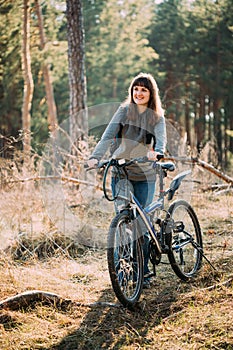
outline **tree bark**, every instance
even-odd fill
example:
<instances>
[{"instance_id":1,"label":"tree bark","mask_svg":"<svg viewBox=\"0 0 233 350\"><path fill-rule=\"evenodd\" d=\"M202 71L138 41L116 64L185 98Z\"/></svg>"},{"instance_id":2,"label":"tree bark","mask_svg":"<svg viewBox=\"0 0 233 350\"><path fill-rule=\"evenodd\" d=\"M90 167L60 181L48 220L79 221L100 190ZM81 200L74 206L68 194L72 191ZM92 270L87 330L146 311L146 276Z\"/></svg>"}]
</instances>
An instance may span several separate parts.
<instances>
[{"instance_id":1,"label":"tree bark","mask_svg":"<svg viewBox=\"0 0 233 350\"><path fill-rule=\"evenodd\" d=\"M233 93L231 88L230 96L232 97L229 97L229 110L228 108L229 113L228 117L230 121L229 123L230 125L230 130L233 130L233 101L232 103L233 99ZM230 138L230 143L229 150L232 154L233 152L233 136L231 137Z\"/></svg>"},{"instance_id":2,"label":"tree bark","mask_svg":"<svg viewBox=\"0 0 233 350\"><path fill-rule=\"evenodd\" d=\"M214 102L213 106L214 108L213 113L214 111L214 129L217 145L218 156L218 160L222 167L223 163L223 143L221 119L221 114L220 110L221 106L221 88L220 90L221 84L221 69L220 48L221 42L220 21L220 11L218 1L216 1L217 9L217 26L216 31L217 29L216 38L216 73L215 71L216 79L216 88L214 92Z\"/></svg>"},{"instance_id":3,"label":"tree bark","mask_svg":"<svg viewBox=\"0 0 233 350\"><path fill-rule=\"evenodd\" d=\"M23 36L22 59L22 67L24 82L23 107L22 105L22 119L24 139L23 144L25 159L29 157L31 148L31 114L30 116L33 94L34 86L32 74L31 69L30 42L30 0L23 0L23 31L22 36Z\"/></svg>"},{"instance_id":4,"label":"tree bark","mask_svg":"<svg viewBox=\"0 0 233 350\"><path fill-rule=\"evenodd\" d=\"M88 129L86 102L86 88L85 65L84 28L83 22L82 5L81 0L66 0L67 10L66 8L67 20L68 48L69 77L70 95L70 134L73 141L74 142L85 139Z\"/></svg>"},{"instance_id":5,"label":"tree bark","mask_svg":"<svg viewBox=\"0 0 233 350\"><path fill-rule=\"evenodd\" d=\"M213 104L214 122L214 136L216 140L217 147L217 151L219 164L223 165L222 164L222 134L221 115L220 109L221 105L221 102L218 96L216 94Z\"/></svg>"},{"instance_id":6,"label":"tree bark","mask_svg":"<svg viewBox=\"0 0 233 350\"><path fill-rule=\"evenodd\" d=\"M46 94L48 110L48 125L49 129L52 133L55 131L58 124L57 119L57 111L54 97L53 88L51 81L49 66L46 62L45 63L44 61L42 71L43 69L43 74L45 85ZM46 37L44 31L43 18L40 5L39 0L35 0L35 5L38 22L40 37L40 46L41 50L45 50L46 41Z\"/></svg>"},{"instance_id":7,"label":"tree bark","mask_svg":"<svg viewBox=\"0 0 233 350\"><path fill-rule=\"evenodd\" d=\"M187 143L192 147L191 129L190 124L190 110L189 93L188 95L189 88L189 84L187 81L185 84L186 93L185 110L185 127L187 135Z\"/></svg>"},{"instance_id":8,"label":"tree bark","mask_svg":"<svg viewBox=\"0 0 233 350\"><path fill-rule=\"evenodd\" d=\"M205 97L204 89L202 81L199 81L199 94L197 98L197 103L195 117L195 125L196 141L196 145L198 154L200 154L201 151L203 147L203 143L205 134L205 114L204 95Z\"/></svg>"}]
</instances>

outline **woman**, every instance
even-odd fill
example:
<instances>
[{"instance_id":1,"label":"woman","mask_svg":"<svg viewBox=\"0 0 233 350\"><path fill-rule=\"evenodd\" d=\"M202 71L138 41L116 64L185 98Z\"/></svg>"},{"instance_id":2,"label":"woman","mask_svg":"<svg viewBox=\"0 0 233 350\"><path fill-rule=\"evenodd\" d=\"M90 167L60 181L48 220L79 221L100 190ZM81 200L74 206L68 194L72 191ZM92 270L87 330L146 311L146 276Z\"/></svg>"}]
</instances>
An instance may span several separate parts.
<instances>
[{"instance_id":1,"label":"woman","mask_svg":"<svg viewBox=\"0 0 233 350\"><path fill-rule=\"evenodd\" d=\"M94 167L105 154L107 149L111 146L112 150L112 155L117 159L124 159L128 160L133 158L146 156L151 160L157 160L157 156L164 153L166 144L166 131L165 120L158 89L155 79L150 74L140 73L131 82L128 92L128 98L117 110L102 136L99 142L96 146L88 162L88 167ZM128 179L136 197L143 206L147 206L152 202L155 192L155 172L150 163L144 163L142 164L134 164L127 167ZM149 286L149 279L145 276L149 274L148 263L148 248L149 238L147 232L144 235L144 282L145 286ZM116 178L112 177L112 188L114 193L116 186Z\"/></svg>"}]
</instances>

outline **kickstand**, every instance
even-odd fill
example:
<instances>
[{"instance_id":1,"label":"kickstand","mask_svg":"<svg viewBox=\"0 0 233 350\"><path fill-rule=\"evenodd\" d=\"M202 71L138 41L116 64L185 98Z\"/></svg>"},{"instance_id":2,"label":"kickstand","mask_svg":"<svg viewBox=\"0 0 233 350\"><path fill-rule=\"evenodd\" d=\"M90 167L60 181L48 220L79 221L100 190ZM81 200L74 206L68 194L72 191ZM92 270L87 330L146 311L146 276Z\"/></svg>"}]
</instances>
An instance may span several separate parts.
<instances>
[{"instance_id":1,"label":"kickstand","mask_svg":"<svg viewBox=\"0 0 233 350\"><path fill-rule=\"evenodd\" d=\"M196 243L197 242L192 241L192 244L198 251L202 256L209 264L216 272L217 270L206 256L203 252L203 249L199 247Z\"/></svg>"}]
</instances>

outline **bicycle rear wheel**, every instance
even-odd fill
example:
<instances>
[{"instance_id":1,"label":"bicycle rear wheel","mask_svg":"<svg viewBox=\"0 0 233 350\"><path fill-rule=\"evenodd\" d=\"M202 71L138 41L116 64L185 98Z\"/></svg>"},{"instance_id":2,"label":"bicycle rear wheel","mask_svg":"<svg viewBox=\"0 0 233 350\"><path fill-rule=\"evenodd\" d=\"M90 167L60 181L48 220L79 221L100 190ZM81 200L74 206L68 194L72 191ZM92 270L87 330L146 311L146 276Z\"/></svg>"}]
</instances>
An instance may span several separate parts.
<instances>
[{"instance_id":1,"label":"bicycle rear wheel","mask_svg":"<svg viewBox=\"0 0 233 350\"><path fill-rule=\"evenodd\" d=\"M126 307L131 308L136 304L140 297L143 285L143 255L140 232L137 231L141 228L137 225L136 220L131 220L128 213L122 212L113 219L110 226L108 237L108 247L107 256L109 273L113 289L118 300Z\"/></svg>"},{"instance_id":2,"label":"bicycle rear wheel","mask_svg":"<svg viewBox=\"0 0 233 350\"><path fill-rule=\"evenodd\" d=\"M171 218L174 221L172 225L172 232L167 237L167 241L169 248L168 257L172 268L178 277L185 281L194 276L202 266L203 249L202 238L200 226L196 214L190 204L183 200L177 200L171 204L168 210L167 219Z\"/></svg>"}]
</instances>

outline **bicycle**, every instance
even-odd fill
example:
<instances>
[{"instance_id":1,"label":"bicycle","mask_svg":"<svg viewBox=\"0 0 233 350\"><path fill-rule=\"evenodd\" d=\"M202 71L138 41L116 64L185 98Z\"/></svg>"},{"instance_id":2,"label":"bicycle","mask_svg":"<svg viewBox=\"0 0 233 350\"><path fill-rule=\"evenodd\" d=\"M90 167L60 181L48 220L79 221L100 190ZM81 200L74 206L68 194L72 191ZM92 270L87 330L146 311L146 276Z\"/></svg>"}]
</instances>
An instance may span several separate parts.
<instances>
[{"instance_id":1,"label":"bicycle","mask_svg":"<svg viewBox=\"0 0 233 350\"><path fill-rule=\"evenodd\" d=\"M170 161L160 161L153 162L145 158L136 158L129 161L112 159L98 163L98 168L104 168L103 183L103 191L106 199L112 201L123 200L125 204L111 222L108 234L107 254L108 268L112 286L116 296L123 306L132 309L139 300L142 292L144 277L143 238L146 229L150 236L149 251L149 259L153 266L153 271L148 277L156 276L156 267L161 261L162 254L166 254L172 268L175 273L181 280L186 281L194 277L201 268L203 255L208 260L204 255L203 251L202 234L198 219L192 206L186 201L182 199L175 200L165 211L165 196L170 201L179 187L182 181L191 171L184 171L176 176L171 182L169 188L164 191L164 179L169 171L175 171L175 164ZM129 197L119 193L109 196L106 181L110 168L114 167L115 175L122 179L122 172L127 179L127 172L126 167L134 163L142 163L146 161L151 162L154 169L159 178L159 198L145 208L142 207L132 191L129 191ZM161 213L166 213L163 219Z\"/></svg>"}]
</instances>

